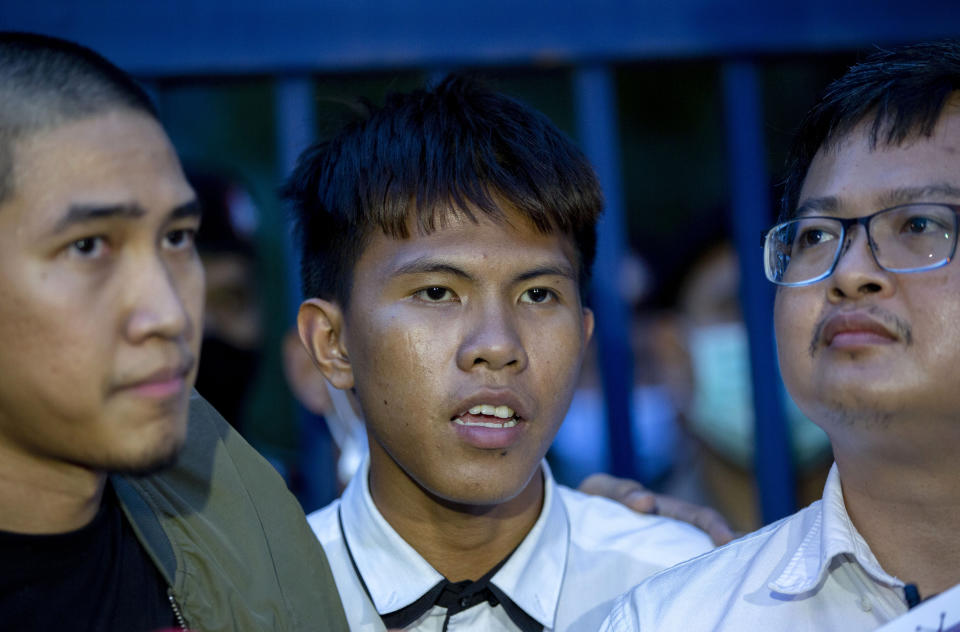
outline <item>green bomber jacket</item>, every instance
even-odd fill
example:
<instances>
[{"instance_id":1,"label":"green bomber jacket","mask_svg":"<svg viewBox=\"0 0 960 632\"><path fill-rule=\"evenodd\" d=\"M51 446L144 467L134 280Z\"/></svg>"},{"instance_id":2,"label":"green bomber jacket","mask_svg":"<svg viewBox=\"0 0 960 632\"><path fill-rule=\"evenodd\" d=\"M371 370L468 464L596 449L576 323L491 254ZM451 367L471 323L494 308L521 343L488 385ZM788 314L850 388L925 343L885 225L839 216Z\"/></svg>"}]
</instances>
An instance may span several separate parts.
<instances>
[{"instance_id":1,"label":"green bomber jacket","mask_svg":"<svg viewBox=\"0 0 960 632\"><path fill-rule=\"evenodd\" d=\"M122 506L138 538L167 581L174 608L185 620L186 627L195 632L244 631L310 632L349 630L323 549L309 527L300 506L274 468L253 449L198 393L192 392L186 442L174 466L144 478L115 475L110 477Z\"/></svg>"}]
</instances>

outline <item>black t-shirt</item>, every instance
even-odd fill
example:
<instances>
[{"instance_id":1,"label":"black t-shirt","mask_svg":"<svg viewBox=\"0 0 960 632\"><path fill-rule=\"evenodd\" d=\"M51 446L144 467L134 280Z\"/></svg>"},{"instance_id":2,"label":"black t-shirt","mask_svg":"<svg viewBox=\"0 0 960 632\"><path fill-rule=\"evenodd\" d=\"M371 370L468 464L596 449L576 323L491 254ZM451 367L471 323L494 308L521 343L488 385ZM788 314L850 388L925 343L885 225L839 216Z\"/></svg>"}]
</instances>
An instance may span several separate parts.
<instances>
[{"instance_id":1,"label":"black t-shirt","mask_svg":"<svg viewBox=\"0 0 960 632\"><path fill-rule=\"evenodd\" d=\"M93 521L77 531L52 535L28 535L0 531L0 631L32 631L81 632L106 631L143 632L176 627L176 620L167 596L167 587L158 570L140 545L120 508L112 488L109 484L104 492L102 505Z\"/></svg>"}]
</instances>

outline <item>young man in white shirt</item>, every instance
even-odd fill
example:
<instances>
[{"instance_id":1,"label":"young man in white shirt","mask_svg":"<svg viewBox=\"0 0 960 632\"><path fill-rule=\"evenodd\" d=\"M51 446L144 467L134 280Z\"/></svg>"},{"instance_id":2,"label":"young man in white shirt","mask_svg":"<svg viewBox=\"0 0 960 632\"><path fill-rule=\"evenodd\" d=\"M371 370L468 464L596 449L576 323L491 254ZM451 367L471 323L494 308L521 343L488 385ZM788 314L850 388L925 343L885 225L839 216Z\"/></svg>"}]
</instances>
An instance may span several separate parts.
<instances>
[{"instance_id":1,"label":"young man in white shirt","mask_svg":"<svg viewBox=\"0 0 960 632\"><path fill-rule=\"evenodd\" d=\"M596 628L615 596L648 574L711 548L708 537L694 528L661 517L639 515L606 499L588 497L555 484L543 459L570 402L585 349L593 329L593 315L581 302L596 244L595 224L603 203L596 178L582 154L545 117L508 98L452 76L432 90L394 96L329 141L306 150L286 187L298 224L305 301L297 316L301 339L330 383L356 395L369 436L369 455L340 500L308 517L330 561L352 629L485 630L579 630Z\"/></svg>"},{"instance_id":2,"label":"young man in white shirt","mask_svg":"<svg viewBox=\"0 0 960 632\"><path fill-rule=\"evenodd\" d=\"M947 41L879 52L834 83L804 121L794 147L784 198L783 221L767 233L764 256L767 277L778 286L774 315L780 363L786 385L800 408L830 435L835 459L821 502L713 552L656 575L620 600L603 630L872 630L960 581L960 478L957 474L957 450L960 445L960 378L955 365L960 346L960 268L954 263L960 207L960 42Z\"/></svg>"}]
</instances>

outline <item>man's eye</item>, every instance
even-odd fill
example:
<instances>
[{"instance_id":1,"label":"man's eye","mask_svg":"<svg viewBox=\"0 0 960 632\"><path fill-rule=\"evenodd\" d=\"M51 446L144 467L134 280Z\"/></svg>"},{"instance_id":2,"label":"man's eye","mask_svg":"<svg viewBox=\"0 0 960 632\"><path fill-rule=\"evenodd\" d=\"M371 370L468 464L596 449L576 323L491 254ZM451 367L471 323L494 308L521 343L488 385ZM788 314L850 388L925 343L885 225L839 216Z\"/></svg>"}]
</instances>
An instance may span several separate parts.
<instances>
[{"instance_id":1,"label":"man's eye","mask_svg":"<svg viewBox=\"0 0 960 632\"><path fill-rule=\"evenodd\" d=\"M421 300L428 302L442 302L454 300L456 296L452 291L447 288L439 286L433 286L416 291L413 296Z\"/></svg>"},{"instance_id":2,"label":"man's eye","mask_svg":"<svg viewBox=\"0 0 960 632\"><path fill-rule=\"evenodd\" d=\"M930 218L920 216L916 216L908 219L905 223L902 231L906 233L921 234L933 230L941 230L946 227L939 222Z\"/></svg>"},{"instance_id":3,"label":"man's eye","mask_svg":"<svg viewBox=\"0 0 960 632\"><path fill-rule=\"evenodd\" d=\"M835 237L829 232L819 228L811 228L803 231L798 237L796 241L800 248L808 248L816 246L831 240Z\"/></svg>"},{"instance_id":4,"label":"man's eye","mask_svg":"<svg viewBox=\"0 0 960 632\"><path fill-rule=\"evenodd\" d=\"M105 253L107 246L105 238L98 236L82 238L74 241L70 244L69 249L70 254L82 258L95 258L101 256Z\"/></svg>"},{"instance_id":5,"label":"man's eye","mask_svg":"<svg viewBox=\"0 0 960 632\"><path fill-rule=\"evenodd\" d=\"M194 245L196 234L196 229L175 229L167 232L164 238L164 245L174 249L183 249L191 247Z\"/></svg>"},{"instance_id":6,"label":"man's eye","mask_svg":"<svg viewBox=\"0 0 960 632\"><path fill-rule=\"evenodd\" d=\"M543 303L555 298L555 294L552 290L545 288L532 288L525 291L521 298L521 302L532 303Z\"/></svg>"}]
</instances>

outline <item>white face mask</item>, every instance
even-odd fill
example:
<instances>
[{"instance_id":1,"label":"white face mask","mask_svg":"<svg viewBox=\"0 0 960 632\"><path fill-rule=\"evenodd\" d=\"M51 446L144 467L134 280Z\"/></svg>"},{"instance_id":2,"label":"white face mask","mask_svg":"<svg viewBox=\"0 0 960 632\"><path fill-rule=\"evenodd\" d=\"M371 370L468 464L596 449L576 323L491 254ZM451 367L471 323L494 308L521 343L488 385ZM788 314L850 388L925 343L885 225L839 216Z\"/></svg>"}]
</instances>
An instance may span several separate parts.
<instances>
[{"instance_id":1,"label":"white face mask","mask_svg":"<svg viewBox=\"0 0 960 632\"><path fill-rule=\"evenodd\" d=\"M688 337L694 385L694 393L688 416L692 431L716 451L744 468L752 469L754 450L754 416L747 336L745 325L739 321L698 327L691 330ZM825 433L803 415L784 390L782 396L790 432L794 461L799 470L819 461L830 451L829 439Z\"/></svg>"},{"instance_id":2,"label":"white face mask","mask_svg":"<svg viewBox=\"0 0 960 632\"><path fill-rule=\"evenodd\" d=\"M360 465L368 450L367 437L364 424L357 414L346 391L337 388L324 380L334 410L333 414L326 414L325 418L332 437L340 450L340 455L337 465L337 476L340 483L345 486L349 482Z\"/></svg>"}]
</instances>

